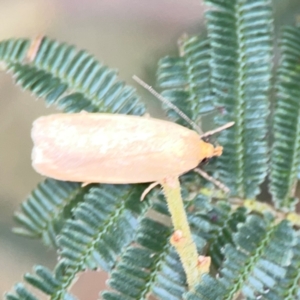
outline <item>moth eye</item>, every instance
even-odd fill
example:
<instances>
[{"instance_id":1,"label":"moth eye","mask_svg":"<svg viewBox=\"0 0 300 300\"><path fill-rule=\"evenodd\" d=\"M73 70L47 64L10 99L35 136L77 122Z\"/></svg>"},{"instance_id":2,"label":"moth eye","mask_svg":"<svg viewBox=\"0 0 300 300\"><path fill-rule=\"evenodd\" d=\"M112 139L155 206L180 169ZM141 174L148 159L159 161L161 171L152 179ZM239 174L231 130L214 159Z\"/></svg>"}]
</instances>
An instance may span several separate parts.
<instances>
[{"instance_id":1,"label":"moth eye","mask_svg":"<svg viewBox=\"0 0 300 300\"><path fill-rule=\"evenodd\" d=\"M205 158L201 161L199 162L198 167L201 166L205 165L206 164L210 161L211 158L206 158L208 157Z\"/></svg>"},{"instance_id":2,"label":"moth eye","mask_svg":"<svg viewBox=\"0 0 300 300\"><path fill-rule=\"evenodd\" d=\"M207 143L211 142L210 141L210 137L208 135L207 137L203 137L202 140Z\"/></svg>"}]
</instances>

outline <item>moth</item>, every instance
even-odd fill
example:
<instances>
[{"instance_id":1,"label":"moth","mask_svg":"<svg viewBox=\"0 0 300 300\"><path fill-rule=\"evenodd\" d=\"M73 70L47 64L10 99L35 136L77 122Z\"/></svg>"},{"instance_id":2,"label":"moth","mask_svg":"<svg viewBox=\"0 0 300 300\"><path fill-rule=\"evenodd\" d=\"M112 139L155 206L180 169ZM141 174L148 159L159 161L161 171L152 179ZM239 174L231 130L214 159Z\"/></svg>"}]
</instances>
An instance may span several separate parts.
<instances>
[{"instance_id":1,"label":"moth","mask_svg":"<svg viewBox=\"0 0 300 300\"><path fill-rule=\"evenodd\" d=\"M222 147L213 145L200 139L232 126L233 122L199 136L199 127L182 112L136 76L133 78L161 101L166 103L195 128L198 132L169 121L152 118L116 114L92 113L55 114L38 118L33 124L32 137L34 144L32 155L32 165L37 172L48 177L60 180L93 183L124 184L154 182L145 192L143 196L154 186L169 177L177 177L197 167L201 161L222 154ZM199 169L200 174L213 182L222 189L226 191L226 187Z\"/></svg>"},{"instance_id":2,"label":"moth","mask_svg":"<svg viewBox=\"0 0 300 300\"><path fill-rule=\"evenodd\" d=\"M115 114L91 113L75 113L73 114L57 114L40 117L33 123L32 136L34 147L32 153L32 165L37 172L43 175L60 180L94 183L127 184L131 183L158 182L169 176L179 176L197 167L203 159L221 155L222 147L215 147L211 144L201 140L198 133L173 122L152 118Z\"/></svg>"}]
</instances>

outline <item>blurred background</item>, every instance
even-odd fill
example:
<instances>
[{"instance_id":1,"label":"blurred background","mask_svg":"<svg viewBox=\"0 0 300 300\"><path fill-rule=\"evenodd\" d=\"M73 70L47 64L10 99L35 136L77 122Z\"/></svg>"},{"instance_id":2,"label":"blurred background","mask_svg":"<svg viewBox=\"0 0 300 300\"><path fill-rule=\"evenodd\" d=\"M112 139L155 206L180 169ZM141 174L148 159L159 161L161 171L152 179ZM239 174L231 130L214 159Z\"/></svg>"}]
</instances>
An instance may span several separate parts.
<instances>
[{"instance_id":1,"label":"blurred background","mask_svg":"<svg viewBox=\"0 0 300 300\"><path fill-rule=\"evenodd\" d=\"M153 85L157 62L163 55L177 55L176 41L183 33L196 34L203 32L203 15L205 8L202 0L85 0L0 0L0 36L1 40L13 37L34 37L40 34L45 34L55 39L77 45L78 48L86 49L100 60L110 67L119 69L120 78L130 84L135 85L131 78L133 74L137 74L149 83ZM31 124L38 116L53 113L55 109L46 109L42 100L37 101L28 93L23 92L14 85L10 76L0 72L0 294L10 290L15 282L22 280L22 274L31 271L33 264L41 264L53 268L56 262L55 251L48 250L38 242L16 236L10 231L13 226L13 212L18 209L20 203L42 179L31 167L30 154L32 146L30 135ZM98 292L104 287L106 276L100 273L91 272L82 274L73 287L74 294L80 299L87 300L97 299ZM277 1L276 8L277 24L292 24L300 11L300 0ZM157 103L139 88L143 96L150 99L149 107L152 115L161 116Z\"/></svg>"}]
</instances>

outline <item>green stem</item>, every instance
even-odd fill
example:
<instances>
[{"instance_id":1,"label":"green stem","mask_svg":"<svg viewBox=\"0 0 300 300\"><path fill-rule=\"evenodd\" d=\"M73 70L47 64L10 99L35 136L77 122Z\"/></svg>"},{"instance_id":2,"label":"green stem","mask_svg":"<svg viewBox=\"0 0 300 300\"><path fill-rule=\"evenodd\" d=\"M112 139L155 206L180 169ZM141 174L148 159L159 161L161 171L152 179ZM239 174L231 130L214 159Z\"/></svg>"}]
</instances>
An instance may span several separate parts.
<instances>
[{"instance_id":1,"label":"green stem","mask_svg":"<svg viewBox=\"0 0 300 300\"><path fill-rule=\"evenodd\" d=\"M178 177L165 179L161 184L165 195L174 228L174 233L171 239L171 242L176 249L182 263L185 273L186 273L188 285L190 289L200 282L201 271L199 268L197 248L193 240L181 196L180 185Z\"/></svg>"}]
</instances>

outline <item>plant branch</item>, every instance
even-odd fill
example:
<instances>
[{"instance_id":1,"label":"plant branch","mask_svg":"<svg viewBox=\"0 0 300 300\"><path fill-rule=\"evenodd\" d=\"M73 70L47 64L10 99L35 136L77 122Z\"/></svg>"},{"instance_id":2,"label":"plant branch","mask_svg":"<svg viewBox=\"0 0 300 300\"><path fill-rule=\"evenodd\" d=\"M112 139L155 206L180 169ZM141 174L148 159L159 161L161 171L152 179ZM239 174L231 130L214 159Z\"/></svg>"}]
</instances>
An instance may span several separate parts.
<instances>
[{"instance_id":1,"label":"plant branch","mask_svg":"<svg viewBox=\"0 0 300 300\"><path fill-rule=\"evenodd\" d=\"M196 284L200 282L200 278L203 273L207 273L210 265L210 258L205 259L201 256L199 260L196 246L193 240L181 196L180 185L178 177L168 177L161 184L165 195L174 228L174 232L171 238L171 244L175 247L184 268L187 278L189 289L192 289Z\"/></svg>"}]
</instances>

